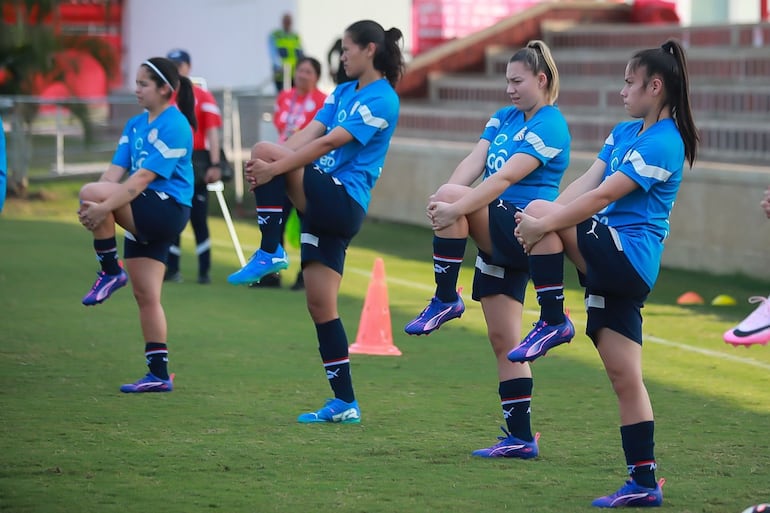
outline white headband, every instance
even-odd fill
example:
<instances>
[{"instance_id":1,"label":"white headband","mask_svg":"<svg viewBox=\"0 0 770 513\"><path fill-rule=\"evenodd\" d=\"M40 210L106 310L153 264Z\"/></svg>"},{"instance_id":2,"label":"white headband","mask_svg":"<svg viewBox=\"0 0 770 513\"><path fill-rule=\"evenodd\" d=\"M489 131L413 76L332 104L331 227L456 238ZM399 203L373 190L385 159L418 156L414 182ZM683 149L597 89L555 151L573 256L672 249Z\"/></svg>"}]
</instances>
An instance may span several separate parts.
<instances>
[{"instance_id":1,"label":"white headband","mask_svg":"<svg viewBox=\"0 0 770 513\"><path fill-rule=\"evenodd\" d=\"M152 63L148 60L147 60L143 62L143 64L148 66L149 67L167 84L168 84L172 90L173 92L174 88L169 81L161 71Z\"/></svg>"}]
</instances>

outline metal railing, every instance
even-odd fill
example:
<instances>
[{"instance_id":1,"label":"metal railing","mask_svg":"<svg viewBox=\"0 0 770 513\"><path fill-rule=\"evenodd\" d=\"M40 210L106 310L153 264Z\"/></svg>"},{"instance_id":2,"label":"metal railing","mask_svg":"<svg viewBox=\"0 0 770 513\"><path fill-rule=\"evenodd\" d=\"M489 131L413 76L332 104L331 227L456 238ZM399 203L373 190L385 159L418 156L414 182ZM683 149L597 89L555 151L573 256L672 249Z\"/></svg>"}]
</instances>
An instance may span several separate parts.
<instances>
[{"instance_id":1,"label":"metal railing","mask_svg":"<svg viewBox=\"0 0 770 513\"><path fill-rule=\"evenodd\" d=\"M0 96L0 113L3 119L3 128L6 132L9 185L26 184L29 180L78 174L94 174L103 172L111 160L119 137L128 119L141 111L133 94L121 93L99 98L45 98L33 96ZM221 134L224 151L235 170L233 185L237 202L241 201L244 195L243 162L249 157L251 145L261 140L278 140L272 122L275 94L264 92L265 87L249 89L221 89L212 91L222 112L223 124ZM84 107L88 114L91 135L89 139L83 126L67 105Z\"/></svg>"}]
</instances>

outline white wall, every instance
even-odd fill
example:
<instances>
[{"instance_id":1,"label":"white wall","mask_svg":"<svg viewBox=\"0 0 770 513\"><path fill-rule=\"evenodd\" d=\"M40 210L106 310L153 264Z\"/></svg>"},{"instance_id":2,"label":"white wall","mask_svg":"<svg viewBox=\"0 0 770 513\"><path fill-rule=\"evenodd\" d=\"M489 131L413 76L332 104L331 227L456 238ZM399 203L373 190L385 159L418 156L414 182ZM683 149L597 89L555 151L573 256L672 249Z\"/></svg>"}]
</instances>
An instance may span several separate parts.
<instances>
[{"instance_id":1,"label":"white wall","mask_svg":"<svg viewBox=\"0 0 770 513\"><path fill-rule=\"evenodd\" d=\"M328 77L327 54L334 41L341 36L347 26L359 20L370 19L379 22L386 30L392 27L400 29L404 36L404 49L407 53L411 47L411 0L387 0L379 2L355 0L297 0L297 14L294 21L297 31L302 39L305 54L317 58L323 64L323 81L320 88L328 90L334 85Z\"/></svg>"},{"instance_id":2,"label":"white wall","mask_svg":"<svg viewBox=\"0 0 770 513\"><path fill-rule=\"evenodd\" d=\"M332 87L326 63L326 56L331 45L351 23L363 19L374 19L386 29L395 26L404 33L404 49L408 57L412 47L411 0L386 0L378 2L362 0L125 0L123 25L125 82L127 88L133 88L136 69L143 60L153 56L164 55L172 48L179 47L188 50L192 57L193 75L205 77L210 87L254 87L265 84L270 93L270 66L266 42L268 34L280 25L283 12L293 12L295 30L300 34L306 54L319 59L324 67L322 88L328 90ZM686 26L693 19L693 9L700 9L700 23L753 22L759 19L759 0L676 0L678 13ZM729 11L729 20L717 19L712 12L718 4Z\"/></svg>"},{"instance_id":3,"label":"white wall","mask_svg":"<svg viewBox=\"0 0 770 513\"><path fill-rule=\"evenodd\" d=\"M389 0L377 3L357 0L210 0L127 0L124 4L123 36L124 40L124 75L126 88L133 88L136 70L140 63L149 57L165 55L171 48L182 48L190 52L192 60L192 75L206 78L209 87L254 87L267 84L266 92L272 92L270 64L266 43L269 33L279 26L283 12L292 12L294 19L294 28L301 36L306 54L319 59L324 66L324 76L328 76L326 56L331 45L351 23L361 19L373 19L387 29L394 25L404 33L404 50L411 48L411 0ZM332 82L327 77L322 85L325 90L332 87Z\"/></svg>"},{"instance_id":4,"label":"white wall","mask_svg":"<svg viewBox=\"0 0 770 513\"><path fill-rule=\"evenodd\" d=\"M136 70L143 60L155 56L164 56L171 48L182 48L190 52L192 60L192 75L204 77L212 88L227 86L234 87L253 87L271 80L270 62L266 44L268 34L280 25L281 17L284 12L296 13L297 0L283 0L279 2L268 0L127 0L124 4L123 36L124 40L124 75L127 88L133 88Z\"/></svg>"},{"instance_id":5,"label":"white wall","mask_svg":"<svg viewBox=\"0 0 770 513\"><path fill-rule=\"evenodd\" d=\"M683 25L699 24L754 23L760 21L760 0L676 0L677 10Z\"/></svg>"},{"instance_id":6,"label":"white wall","mask_svg":"<svg viewBox=\"0 0 770 513\"><path fill-rule=\"evenodd\" d=\"M732 23L754 23L759 21L760 9L760 0L731 0L729 4L729 21Z\"/></svg>"}]
</instances>

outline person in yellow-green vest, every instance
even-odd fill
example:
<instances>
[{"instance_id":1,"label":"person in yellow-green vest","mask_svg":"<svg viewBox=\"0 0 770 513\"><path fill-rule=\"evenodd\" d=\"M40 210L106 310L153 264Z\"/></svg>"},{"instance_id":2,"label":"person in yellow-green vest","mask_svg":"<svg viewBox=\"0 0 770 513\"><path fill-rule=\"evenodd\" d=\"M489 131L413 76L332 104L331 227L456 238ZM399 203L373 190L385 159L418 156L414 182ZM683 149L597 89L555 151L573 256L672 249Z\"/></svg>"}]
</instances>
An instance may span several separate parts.
<instances>
[{"instance_id":1,"label":"person in yellow-green vest","mask_svg":"<svg viewBox=\"0 0 770 513\"><path fill-rule=\"evenodd\" d=\"M292 17L290 13L285 13L282 18L282 28L276 30L271 33L268 39L268 46L270 53L273 71L273 76L277 92L282 91L284 86L284 65L289 64L291 71L291 82L293 86L293 75L297 63L303 56L303 54L300 37L296 33L292 32Z\"/></svg>"}]
</instances>

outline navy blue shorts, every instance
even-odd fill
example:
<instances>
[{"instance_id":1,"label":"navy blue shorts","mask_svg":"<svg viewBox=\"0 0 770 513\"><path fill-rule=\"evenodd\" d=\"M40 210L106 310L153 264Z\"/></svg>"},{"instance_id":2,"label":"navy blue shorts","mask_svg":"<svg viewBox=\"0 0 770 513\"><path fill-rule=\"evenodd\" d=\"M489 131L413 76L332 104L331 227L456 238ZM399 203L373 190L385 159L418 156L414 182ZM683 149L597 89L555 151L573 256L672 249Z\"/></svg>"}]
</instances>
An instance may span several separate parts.
<instances>
[{"instance_id":1,"label":"navy blue shorts","mask_svg":"<svg viewBox=\"0 0 770 513\"><path fill-rule=\"evenodd\" d=\"M618 236L615 230L591 218L577 225L577 239L580 252L586 262L587 270L586 274L579 273L581 285L585 287L585 300L588 317L586 333L596 344L596 334L600 328L609 328L642 345L642 319L641 310L650 292L649 288L630 263L624 253Z\"/></svg>"},{"instance_id":2,"label":"navy blue shorts","mask_svg":"<svg viewBox=\"0 0 770 513\"><path fill-rule=\"evenodd\" d=\"M480 298L498 294L504 294L523 304L529 276L529 266L528 257L514 235L514 230L516 225L514 215L519 209L511 203L498 199L488 207L489 215L489 227L493 250L492 255L479 250L475 267L472 298L478 301Z\"/></svg>"},{"instance_id":3,"label":"navy blue shorts","mask_svg":"<svg viewBox=\"0 0 770 513\"><path fill-rule=\"evenodd\" d=\"M147 189L131 202L132 213L137 233L133 234L126 231L124 249L124 259L143 257L153 259L166 263L168 251L171 244L184 228L190 216L190 207L181 205L168 195Z\"/></svg>"},{"instance_id":4,"label":"navy blue shorts","mask_svg":"<svg viewBox=\"0 0 770 513\"><path fill-rule=\"evenodd\" d=\"M301 244L301 261L303 266L308 262L317 261L342 275L347 247L352 239L360 229L367 213L347 192L342 184L333 177L313 165L307 165L304 171L303 187L306 198L305 212L302 217Z\"/></svg>"},{"instance_id":5,"label":"navy blue shorts","mask_svg":"<svg viewBox=\"0 0 770 513\"><path fill-rule=\"evenodd\" d=\"M506 295L523 304L527 286L530 276L527 271L506 266L501 266L489 263L490 259L489 255L479 250L475 266L472 294L472 299L478 301L484 297L500 294Z\"/></svg>"}]
</instances>

